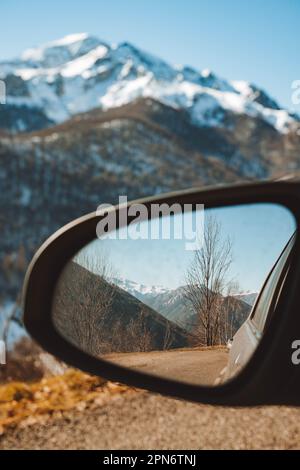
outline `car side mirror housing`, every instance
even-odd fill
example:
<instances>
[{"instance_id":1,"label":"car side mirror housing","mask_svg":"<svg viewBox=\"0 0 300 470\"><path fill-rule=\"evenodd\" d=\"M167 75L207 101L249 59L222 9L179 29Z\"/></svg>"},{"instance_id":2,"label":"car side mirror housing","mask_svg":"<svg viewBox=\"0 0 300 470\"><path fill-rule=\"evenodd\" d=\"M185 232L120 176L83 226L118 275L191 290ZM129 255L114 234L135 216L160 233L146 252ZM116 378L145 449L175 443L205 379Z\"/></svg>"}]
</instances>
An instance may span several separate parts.
<instances>
[{"instance_id":1,"label":"car side mirror housing","mask_svg":"<svg viewBox=\"0 0 300 470\"><path fill-rule=\"evenodd\" d=\"M292 360L292 346L300 329L299 254L298 226L300 217L300 184L292 182L272 182L200 190L196 189L149 198L113 206L104 206L96 212L73 221L51 236L36 253L28 269L24 284L24 322L28 331L43 348L68 364L95 375L162 394L204 403L223 405L299 404L299 372Z\"/></svg>"}]
</instances>

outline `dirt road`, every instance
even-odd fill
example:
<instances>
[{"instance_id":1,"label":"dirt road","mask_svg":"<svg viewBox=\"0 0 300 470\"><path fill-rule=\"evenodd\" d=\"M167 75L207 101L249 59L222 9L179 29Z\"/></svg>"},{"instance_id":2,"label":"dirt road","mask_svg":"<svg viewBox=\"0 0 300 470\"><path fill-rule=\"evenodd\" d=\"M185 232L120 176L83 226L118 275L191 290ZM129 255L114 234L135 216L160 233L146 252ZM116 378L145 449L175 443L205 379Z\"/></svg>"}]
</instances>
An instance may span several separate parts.
<instances>
[{"instance_id":1,"label":"dirt road","mask_svg":"<svg viewBox=\"0 0 300 470\"><path fill-rule=\"evenodd\" d=\"M216 379L228 361L228 350L224 347L213 347L211 348L199 348L176 350L146 352L109 354L104 358L119 365L138 370L159 376L172 379L200 385L213 385Z\"/></svg>"},{"instance_id":2,"label":"dirt road","mask_svg":"<svg viewBox=\"0 0 300 470\"><path fill-rule=\"evenodd\" d=\"M115 397L110 404L98 407L93 406L81 411L68 412L58 419L53 419L46 424L38 424L22 429L18 428L5 433L0 439L0 449L179 449L300 449L300 409L281 407L268 407L249 409L234 409L197 405L142 392L134 394Z\"/></svg>"}]
</instances>

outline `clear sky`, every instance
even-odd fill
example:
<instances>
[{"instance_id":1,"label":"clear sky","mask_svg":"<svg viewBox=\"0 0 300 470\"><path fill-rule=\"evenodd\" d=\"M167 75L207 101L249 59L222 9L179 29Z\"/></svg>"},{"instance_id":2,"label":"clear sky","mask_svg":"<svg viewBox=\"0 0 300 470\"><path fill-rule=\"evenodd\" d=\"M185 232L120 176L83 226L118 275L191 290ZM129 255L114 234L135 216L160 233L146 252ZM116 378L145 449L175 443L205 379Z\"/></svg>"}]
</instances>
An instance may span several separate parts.
<instances>
[{"instance_id":1,"label":"clear sky","mask_svg":"<svg viewBox=\"0 0 300 470\"><path fill-rule=\"evenodd\" d=\"M204 222L209 213L214 215L220 224L220 236L223 241L229 238L232 244L232 250L233 262L228 273L227 279L237 281L241 291L259 291L266 277L296 228L294 217L286 208L273 204L255 204L257 205L238 206L205 211ZM97 259L103 259L108 260L112 268L113 276L125 279L149 286L161 286L167 288L174 288L186 284L187 271L194 257L194 251L186 251L185 239L177 240L172 237L168 240L134 240L130 239L104 240L97 240L83 249L77 261L91 269L92 264L98 266ZM88 267L85 261L87 256L89 260ZM92 270L97 272L97 268Z\"/></svg>"},{"instance_id":2,"label":"clear sky","mask_svg":"<svg viewBox=\"0 0 300 470\"><path fill-rule=\"evenodd\" d=\"M199 69L208 68L227 79L244 79L255 83L265 89L283 105L298 112L299 105L293 108L291 100L291 83L300 78L299 43L300 15L300 0L294 0L183 0L72 0L1 0L0 7L1 26L0 31L0 60L10 58L17 55L26 48L59 38L67 34L79 32L89 32L109 42L129 41L146 50L160 56L171 63L191 65Z\"/></svg>"}]
</instances>

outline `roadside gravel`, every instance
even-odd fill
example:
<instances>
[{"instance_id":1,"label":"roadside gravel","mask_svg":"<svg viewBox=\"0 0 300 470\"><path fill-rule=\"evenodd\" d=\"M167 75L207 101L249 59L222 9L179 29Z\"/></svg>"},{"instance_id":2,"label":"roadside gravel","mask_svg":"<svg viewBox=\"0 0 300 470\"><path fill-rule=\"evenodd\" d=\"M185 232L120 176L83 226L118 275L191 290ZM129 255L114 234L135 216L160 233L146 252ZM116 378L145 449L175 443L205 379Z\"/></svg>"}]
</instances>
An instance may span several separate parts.
<instances>
[{"instance_id":1,"label":"roadside gravel","mask_svg":"<svg viewBox=\"0 0 300 470\"><path fill-rule=\"evenodd\" d=\"M91 404L86 409L69 411L44 423L7 430L0 438L0 449L166 449L300 449L300 408L274 407L264 407L249 409L238 409L207 406L189 403L143 392L115 396L109 404L101 405Z\"/></svg>"}]
</instances>

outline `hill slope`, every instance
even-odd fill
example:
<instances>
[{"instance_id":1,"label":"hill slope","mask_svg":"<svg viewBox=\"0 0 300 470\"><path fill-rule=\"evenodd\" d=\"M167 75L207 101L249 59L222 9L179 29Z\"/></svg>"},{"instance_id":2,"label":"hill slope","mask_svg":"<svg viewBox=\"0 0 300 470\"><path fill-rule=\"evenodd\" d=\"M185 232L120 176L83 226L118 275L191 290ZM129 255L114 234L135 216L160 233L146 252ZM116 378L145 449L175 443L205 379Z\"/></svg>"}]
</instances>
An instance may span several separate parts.
<instances>
[{"instance_id":1,"label":"hill slope","mask_svg":"<svg viewBox=\"0 0 300 470\"><path fill-rule=\"evenodd\" d=\"M199 344L200 331L196 313L189 302L186 294L186 290L185 286L181 286L174 289L167 289L160 286L147 286L139 284L129 280L121 279L116 279L114 282L123 289L142 302L155 310L169 320L193 334L197 331L195 344ZM222 297L224 309L222 317L220 322L221 326L221 332L220 337L224 344L231 337L232 337L248 317L252 307L250 302L254 300L255 293L246 295L242 294Z\"/></svg>"},{"instance_id":2,"label":"hill slope","mask_svg":"<svg viewBox=\"0 0 300 470\"><path fill-rule=\"evenodd\" d=\"M87 35L74 35L50 44L27 51L20 58L0 63L0 78L5 80L7 88L7 105L0 105L0 219L1 229L0 254L0 316L6 316L6 305L15 300L20 289L27 264L36 249L54 230L80 215L93 211L102 203L116 203L119 195L126 194L129 199L175 190L256 179L268 178L299 170L300 135L298 118L291 115L263 91L250 83L226 81L207 71L200 72L188 67L174 67L127 43L114 46Z\"/></svg>"},{"instance_id":3,"label":"hill slope","mask_svg":"<svg viewBox=\"0 0 300 470\"><path fill-rule=\"evenodd\" d=\"M125 291L96 275L74 262L70 262L66 267L59 281L53 306L53 318L58 331L72 343L81 349L94 355L116 352L134 352L169 349L189 346L189 336L187 332L152 309Z\"/></svg>"}]
</instances>

